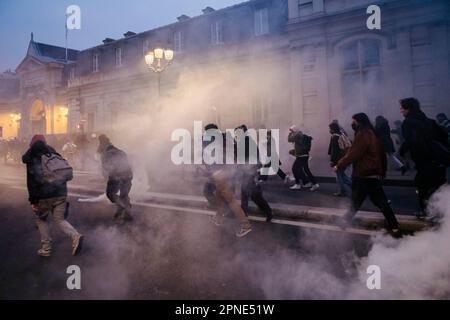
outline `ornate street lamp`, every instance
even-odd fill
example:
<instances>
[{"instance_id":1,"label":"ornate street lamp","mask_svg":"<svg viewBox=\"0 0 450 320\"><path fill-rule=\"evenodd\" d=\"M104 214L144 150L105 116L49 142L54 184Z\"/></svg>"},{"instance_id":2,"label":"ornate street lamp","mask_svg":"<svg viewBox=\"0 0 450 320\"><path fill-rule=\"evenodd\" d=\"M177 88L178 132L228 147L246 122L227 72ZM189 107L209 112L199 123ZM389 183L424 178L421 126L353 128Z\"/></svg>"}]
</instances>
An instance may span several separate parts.
<instances>
[{"instance_id":1,"label":"ornate street lamp","mask_svg":"<svg viewBox=\"0 0 450 320\"><path fill-rule=\"evenodd\" d=\"M145 56L145 61L149 69L157 74L158 78L158 99L161 95L161 76L162 72L166 70L169 65L171 64L174 58L174 51L170 49L157 48L152 51L148 52Z\"/></svg>"}]
</instances>

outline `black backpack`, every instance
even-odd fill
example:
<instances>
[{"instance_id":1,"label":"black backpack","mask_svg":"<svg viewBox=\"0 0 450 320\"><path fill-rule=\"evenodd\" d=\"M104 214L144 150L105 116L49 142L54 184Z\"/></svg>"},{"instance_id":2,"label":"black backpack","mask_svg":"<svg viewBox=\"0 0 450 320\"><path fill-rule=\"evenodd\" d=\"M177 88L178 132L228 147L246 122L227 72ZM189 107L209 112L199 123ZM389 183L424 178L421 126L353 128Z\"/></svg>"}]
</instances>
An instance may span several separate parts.
<instances>
[{"instance_id":1,"label":"black backpack","mask_svg":"<svg viewBox=\"0 0 450 320\"><path fill-rule=\"evenodd\" d=\"M305 150L308 154L311 150L312 146L312 137L308 136L309 135L304 135L303 140L304 146L305 148Z\"/></svg>"}]
</instances>

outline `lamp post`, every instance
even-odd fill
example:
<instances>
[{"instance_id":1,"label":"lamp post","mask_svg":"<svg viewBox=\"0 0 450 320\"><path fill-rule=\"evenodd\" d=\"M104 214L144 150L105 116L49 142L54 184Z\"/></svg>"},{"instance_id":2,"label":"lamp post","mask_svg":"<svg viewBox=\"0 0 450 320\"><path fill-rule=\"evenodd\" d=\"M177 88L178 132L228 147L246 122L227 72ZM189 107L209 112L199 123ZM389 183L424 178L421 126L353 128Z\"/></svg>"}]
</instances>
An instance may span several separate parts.
<instances>
[{"instance_id":1,"label":"lamp post","mask_svg":"<svg viewBox=\"0 0 450 320\"><path fill-rule=\"evenodd\" d=\"M145 56L145 61L149 69L157 74L158 80L158 100L161 96L161 76L162 72L166 70L168 66L172 63L174 56L174 51L170 49L157 48L152 51L148 52Z\"/></svg>"}]
</instances>

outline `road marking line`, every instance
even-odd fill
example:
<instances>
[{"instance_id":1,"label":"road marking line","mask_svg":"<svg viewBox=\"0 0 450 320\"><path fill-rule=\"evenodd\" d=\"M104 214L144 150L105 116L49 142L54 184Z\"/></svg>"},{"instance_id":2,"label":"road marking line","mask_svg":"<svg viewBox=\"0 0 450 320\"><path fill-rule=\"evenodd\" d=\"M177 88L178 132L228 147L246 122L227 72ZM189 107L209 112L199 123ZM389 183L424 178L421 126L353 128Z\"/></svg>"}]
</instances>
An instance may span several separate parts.
<instances>
[{"instance_id":1,"label":"road marking line","mask_svg":"<svg viewBox=\"0 0 450 320\"><path fill-rule=\"evenodd\" d=\"M314 223L284 220L277 219L273 219L271 223L301 227L322 230L330 231L353 234L369 236L375 236L383 234L383 232L377 231L373 231L360 229L350 228L344 230L338 227L334 226ZM145 207L154 208L172 211L182 212L186 212L204 215L214 216L216 212L211 210L197 209L168 205L154 204L140 202L136 202L132 201L131 204ZM265 222L266 219L262 217L252 216L247 217L252 221ZM86 197L86 195L84 195L73 193L69 194L73 196Z\"/></svg>"},{"instance_id":2,"label":"road marking line","mask_svg":"<svg viewBox=\"0 0 450 320\"><path fill-rule=\"evenodd\" d=\"M273 219L271 223L284 225L288 225L307 228L314 229L330 231L353 234L360 235L371 236L375 236L383 234L383 232L366 230L362 229L348 228L344 230L339 227L330 225L320 224L307 222L293 221L287 220ZM132 201L132 204L144 207L154 208L172 211L193 213L197 214L213 216L217 213L211 210L195 209L183 207L173 206L171 205L153 204L141 202L136 202ZM264 222L265 218L254 216L249 216L249 220L253 221ZM91 196L77 193L69 192L69 196L77 197L81 197L85 198ZM27 188L17 186L13 186L10 188L22 190L27 190Z\"/></svg>"}]
</instances>

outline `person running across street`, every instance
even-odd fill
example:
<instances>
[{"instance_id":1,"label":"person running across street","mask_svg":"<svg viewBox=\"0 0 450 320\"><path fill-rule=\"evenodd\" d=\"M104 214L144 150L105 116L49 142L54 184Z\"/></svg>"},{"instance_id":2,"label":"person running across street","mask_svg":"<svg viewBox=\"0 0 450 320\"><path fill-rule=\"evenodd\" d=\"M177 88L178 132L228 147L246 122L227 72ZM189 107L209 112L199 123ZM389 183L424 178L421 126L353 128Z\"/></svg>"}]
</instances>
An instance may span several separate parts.
<instances>
[{"instance_id":1,"label":"person running across street","mask_svg":"<svg viewBox=\"0 0 450 320\"><path fill-rule=\"evenodd\" d=\"M114 216L115 219L122 219L126 221L131 221L132 217L130 213L131 209L131 204L129 194L131 190L133 177L133 172L127 156L125 152L115 147L106 135L99 135L99 146L97 151L100 155L104 175L108 180L106 194L109 200L117 206L117 210Z\"/></svg>"},{"instance_id":2,"label":"person running across street","mask_svg":"<svg viewBox=\"0 0 450 320\"><path fill-rule=\"evenodd\" d=\"M350 210L346 214L340 224L344 228L351 223L353 218L368 196L372 202L383 214L387 222L388 230L395 236L399 236L399 227L398 222L381 185L386 173L387 159L380 142L376 135L373 127L367 115L363 113L359 113L352 116L352 127L355 132L355 136L354 141L351 147L344 157L339 160L333 171L343 170L353 163L352 182L352 193Z\"/></svg>"},{"instance_id":3,"label":"person running across street","mask_svg":"<svg viewBox=\"0 0 450 320\"><path fill-rule=\"evenodd\" d=\"M77 255L81 250L83 242L83 237L66 219L69 207L67 200L67 181L71 180L73 176L72 168L68 164L51 146L47 145L44 135L36 135L31 140L30 147L22 157L22 162L26 164L27 174L27 186L32 210L34 214L34 219L39 231L41 240L42 247L38 250L37 254L43 257L47 257L51 256L52 250L52 240L50 236L47 220L51 214L57 227L71 239L72 243L72 254Z\"/></svg>"}]
</instances>

